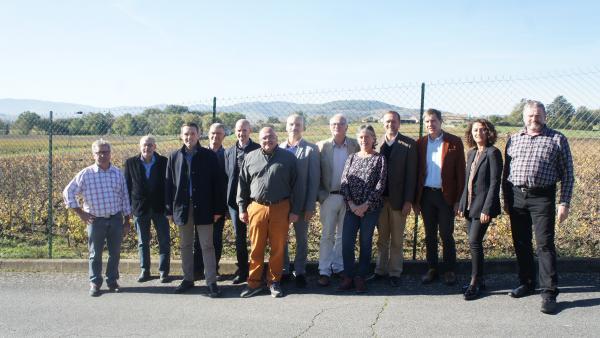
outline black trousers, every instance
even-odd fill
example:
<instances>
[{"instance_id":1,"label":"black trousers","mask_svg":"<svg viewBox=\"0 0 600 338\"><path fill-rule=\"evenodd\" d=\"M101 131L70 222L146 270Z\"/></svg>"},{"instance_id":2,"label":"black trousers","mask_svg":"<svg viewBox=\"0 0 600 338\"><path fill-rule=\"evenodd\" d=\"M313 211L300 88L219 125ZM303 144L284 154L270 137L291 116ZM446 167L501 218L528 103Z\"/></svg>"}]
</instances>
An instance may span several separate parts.
<instances>
[{"instance_id":1,"label":"black trousers","mask_svg":"<svg viewBox=\"0 0 600 338\"><path fill-rule=\"evenodd\" d=\"M556 294L558 281L556 266L556 252L554 240L555 236L555 200L556 190L555 186L550 188L524 192L514 186L508 196L512 236L519 268L518 273L521 284L527 283L535 285L535 270L532 241L533 233L536 241L539 266L539 284L543 294L547 293Z\"/></svg>"},{"instance_id":2,"label":"black trousers","mask_svg":"<svg viewBox=\"0 0 600 338\"><path fill-rule=\"evenodd\" d=\"M472 265L472 272L471 277L476 277L479 281L483 275L484 260L483 243L483 239L490 223L482 224L481 223L479 218L467 218L467 223L469 243Z\"/></svg>"},{"instance_id":3,"label":"black trousers","mask_svg":"<svg viewBox=\"0 0 600 338\"><path fill-rule=\"evenodd\" d=\"M430 269L438 269L438 228L443 246L443 259L446 271L454 271L456 263L456 254L455 241L453 236L454 228L454 213L453 206L449 206L444 199L441 190L435 190L424 188L421 203L422 214L425 227L426 243L426 257L428 265Z\"/></svg>"}]
</instances>

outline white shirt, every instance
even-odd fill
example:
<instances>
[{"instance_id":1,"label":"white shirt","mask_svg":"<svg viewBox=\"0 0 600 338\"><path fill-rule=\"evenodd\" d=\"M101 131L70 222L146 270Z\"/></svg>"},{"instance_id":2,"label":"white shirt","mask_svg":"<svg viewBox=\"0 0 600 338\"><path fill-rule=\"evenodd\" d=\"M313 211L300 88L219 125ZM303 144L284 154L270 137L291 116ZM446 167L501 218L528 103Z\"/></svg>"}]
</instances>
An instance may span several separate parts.
<instances>
[{"instance_id":1,"label":"white shirt","mask_svg":"<svg viewBox=\"0 0 600 338\"><path fill-rule=\"evenodd\" d=\"M437 188L442 188L441 170L442 162L443 134L443 132L440 136L435 139L431 139L428 135L426 162L426 173L424 186L428 187Z\"/></svg>"},{"instance_id":2,"label":"white shirt","mask_svg":"<svg viewBox=\"0 0 600 338\"><path fill-rule=\"evenodd\" d=\"M347 157L348 157L348 150L346 140L345 138L342 145L337 145L334 140L332 143L333 153L333 158L332 175L330 191L339 191L341 184L341 179Z\"/></svg>"}]
</instances>

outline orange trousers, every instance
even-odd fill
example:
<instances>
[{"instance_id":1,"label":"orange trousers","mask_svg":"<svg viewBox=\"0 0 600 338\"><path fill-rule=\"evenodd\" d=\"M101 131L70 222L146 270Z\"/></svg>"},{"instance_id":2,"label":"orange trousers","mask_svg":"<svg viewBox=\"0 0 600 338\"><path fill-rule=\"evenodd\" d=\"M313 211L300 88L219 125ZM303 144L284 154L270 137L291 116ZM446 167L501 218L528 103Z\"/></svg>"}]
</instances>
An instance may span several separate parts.
<instances>
[{"instance_id":1,"label":"orange trousers","mask_svg":"<svg viewBox=\"0 0 600 338\"><path fill-rule=\"evenodd\" d=\"M251 242L249 269L248 286L252 288L257 288L261 286L265 252L267 243L270 243L270 249L269 266L267 280L268 285L280 281L283 269L284 259L284 251L287 241L289 225L289 219L290 203L287 199L275 204L266 206L253 202L247 208L249 220L248 234Z\"/></svg>"}]
</instances>

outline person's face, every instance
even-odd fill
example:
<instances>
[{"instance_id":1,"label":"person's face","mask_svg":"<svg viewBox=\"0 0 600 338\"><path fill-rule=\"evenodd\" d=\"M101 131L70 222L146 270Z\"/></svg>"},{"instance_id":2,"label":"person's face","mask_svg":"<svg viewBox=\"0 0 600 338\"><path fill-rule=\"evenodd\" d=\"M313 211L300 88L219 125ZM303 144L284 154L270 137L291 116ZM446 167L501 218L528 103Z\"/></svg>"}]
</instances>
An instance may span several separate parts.
<instances>
[{"instance_id":1,"label":"person's face","mask_svg":"<svg viewBox=\"0 0 600 338\"><path fill-rule=\"evenodd\" d=\"M365 130L361 130L357 136L358 140L360 146L362 151L369 151L373 149L373 145L375 141L373 137L369 132Z\"/></svg>"},{"instance_id":2,"label":"person's face","mask_svg":"<svg viewBox=\"0 0 600 338\"><path fill-rule=\"evenodd\" d=\"M400 123L400 122L396 116L396 114L390 114L392 113L388 114L385 114L383 118L383 123L386 134L391 135L396 135L399 129Z\"/></svg>"},{"instance_id":3,"label":"person's face","mask_svg":"<svg viewBox=\"0 0 600 338\"><path fill-rule=\"evenodd\" d=\"M524 122L528 130L535 131L540 131L546 123L546 114L541 108L533 106L526 106L523 112Z\"/></svg>"},{"instance_id":4,"label":"person's face","mask_svg":"<svg viewBox=\"0 0 600 338\"><path fill-rule=\"evenodd\" d=\"M211 148L216 149L220 148L222 145L223 140L225 136L225 131L221 128L211 128L209 131L209 138L211 146Z\"/></svg>"},{"instance_id":5,"label":"person's face","mask_svg":"<svg viewBox=\"0 0 600 338\"><path fill-rule=\"evenodd\" d=\"M298 117L292 117L294 116L287 118L286 130L288 134L288 136L293 137L298 137L302 135L303 129L303 122L302 118Z\"/></svg>"},{"instance_id":6,"label":"person's face","mask_svg":"<svg viewBox=\"0 0 600 338\"><path fill-rule=\"evenodd\" d=\"M260 137L261 147L265 153L272 153L275 149L277 146L277 136L274 130L269 128L270 129L263 129L260 133L259 137Z\"/></svg>"},{"instance_id":7,"label":"person's face","mask_svg":"<svg viewBox=\"0 0 600 338\"><path fill-rule=\"evenodd\" d=\"M94 154L95 163L100 167L107 167L110 165L111 155L110 147L107 145L100 145L97 150L95 150L93 156Z\"/></svg>"},{"instance_id":8,"label":"person's face","mask_svg":"<svg viewBox=\"0 0 600 338\"><path fill-rule=\"evenodd\" d=\"M339 116L334 116L331 121L329 125L331 133L334 138L341 136L345 138L348 127L347 123L344 118L343 118Z\"/></svg>"},{"instance_id":9,"label":"person's face","mask_svg":"<svg viewBox=\"0 0 600 338\"><path fill-rule=\"evenodd\" d=\"M487 127L483 124L479 123L474 123L472 127L471 132L473 139L478 145L485 145L487 144L488 136L488 131Z\"/></svg>"},{"instance_id":10,"label":"person's face","mask_svg":"<svg viewBox=\"0 0 600 338\"><path fill-rule=\"evenodd\" d=\"M144 142L140 142L140 149L141 153L144 158L151 158L153 155L156 148L156 144L146 139Z\"/></svg>"},{"instance_id":11,"label":"person's face","mask_svg":"<svg viewBox=\"0 0 600 338\"><path fill-rule=\"evenodd\" d=\"M436 136L438 136L441 131L441 122L437 117L437 115L433 114L426 114L425 117L424 122L427 129L429 135Z\"/></svg>"},{"instance_id":12,"label":"person's face","mask_svg":"<svg viewBox=\"0 0 600 338\"><path fill-rule=\"evenodd\" d=\"M245 144L248 142L250 134L250 128L249 124L245 123L237 123L235 129L237 139L241 144Z\"/></svg>"},{"instance_id":13,"label":"person's face","mask_svg":"<svg viewBox=\"0 0 600 338\"><path fill-rule=\"evenodd\" d=\"M190 149L196 145L199 139L199 137L197 129L193 127L187 126L185 126L181 128L181 134L180 136L186 147Z\"/></svg>"}]
</instances>

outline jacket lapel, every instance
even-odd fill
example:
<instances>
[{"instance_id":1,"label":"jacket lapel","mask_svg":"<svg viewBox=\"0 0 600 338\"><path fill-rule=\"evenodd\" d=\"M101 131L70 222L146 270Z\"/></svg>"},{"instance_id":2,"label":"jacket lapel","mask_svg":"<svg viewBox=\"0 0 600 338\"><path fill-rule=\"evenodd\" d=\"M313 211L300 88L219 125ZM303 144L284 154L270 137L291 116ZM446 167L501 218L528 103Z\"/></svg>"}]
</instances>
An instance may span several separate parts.
<instances>
[{"instance_id":1,"label":"jacket lapel","mask_svg":"<svg viewBox=\"0 0 600 338\"><path fill-rule=\"evenodd\" d=\"M474 178L477 175L479 168L484 159L486 158L487 154L487 149L484 151L483 151L479 158L474 171Z\"/></svg>"}]
</instances>

